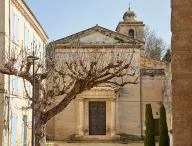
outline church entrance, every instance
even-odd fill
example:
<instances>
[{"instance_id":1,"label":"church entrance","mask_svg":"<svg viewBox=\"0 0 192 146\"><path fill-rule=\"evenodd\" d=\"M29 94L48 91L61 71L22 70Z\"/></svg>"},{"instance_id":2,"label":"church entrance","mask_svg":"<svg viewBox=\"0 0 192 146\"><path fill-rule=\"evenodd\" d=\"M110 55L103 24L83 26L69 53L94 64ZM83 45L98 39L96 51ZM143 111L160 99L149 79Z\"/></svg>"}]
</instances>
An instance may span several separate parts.
<instances>
[{"instance_id":1,"label":"church entrance","mask_svg":"<svg viewBox=\"0 0 192 146\"><path fill-rule=\"evenodd\" d=\"M110 87L95 87L90 90L88 90L79 95L76 99L77 103L77 113L78 111L77 118L77 138L83 140L92 140L96 139L101 140L107 140L116 139L116 111L116 98L117 96L114 90Z\"/></svg>"},{"instance_id":2,"label":"church entrance","mask_svg":"<svg viewBox=\"0 0 192 146\"><path fill-rule=\"evenodd\" d=\"M89 135L106 135L106 102L102 101L89 101Z\"/></svg>"}]
</instances>

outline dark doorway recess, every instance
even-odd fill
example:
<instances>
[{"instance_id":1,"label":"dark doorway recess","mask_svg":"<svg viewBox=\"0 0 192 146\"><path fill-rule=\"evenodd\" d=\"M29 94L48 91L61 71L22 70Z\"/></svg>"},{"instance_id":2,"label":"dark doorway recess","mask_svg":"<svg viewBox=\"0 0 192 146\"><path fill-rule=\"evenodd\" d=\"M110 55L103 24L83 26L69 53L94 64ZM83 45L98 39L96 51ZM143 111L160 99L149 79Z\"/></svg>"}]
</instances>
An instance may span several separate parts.
<instances>
[{"instance_id":1,"label":"dark doorway recess","mask_svg":"<svg viewBox=\"0 0 192 146\"><path fill-rule=\"evenodd\" d=\"M106 102L98 101L90 101L89 104L89 135L106 135Z\"/></svg>"}]
</instances>

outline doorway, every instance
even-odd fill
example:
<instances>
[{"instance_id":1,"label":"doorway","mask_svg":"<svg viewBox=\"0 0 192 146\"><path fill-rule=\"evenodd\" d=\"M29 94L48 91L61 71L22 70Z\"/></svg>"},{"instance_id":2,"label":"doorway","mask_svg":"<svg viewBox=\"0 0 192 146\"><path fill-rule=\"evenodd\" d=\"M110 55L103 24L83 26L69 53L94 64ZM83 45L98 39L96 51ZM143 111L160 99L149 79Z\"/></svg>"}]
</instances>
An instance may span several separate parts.
<instances>
[{"instance_id":1,"label":"doorway","mask_svg":"<svg viewBox=\"0 0 192 146\"><path fill-rule=\"evenodd\" d=\"M100 101L89 101L89 135L106 135L106 102Z\"/></svg>"}]
</instances>

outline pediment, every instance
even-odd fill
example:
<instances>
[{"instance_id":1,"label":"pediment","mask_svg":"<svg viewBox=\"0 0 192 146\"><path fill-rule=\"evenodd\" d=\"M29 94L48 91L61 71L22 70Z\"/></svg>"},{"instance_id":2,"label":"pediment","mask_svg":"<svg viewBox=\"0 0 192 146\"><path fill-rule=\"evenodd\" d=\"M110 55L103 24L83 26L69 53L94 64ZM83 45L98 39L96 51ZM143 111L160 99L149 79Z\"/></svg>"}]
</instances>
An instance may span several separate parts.
<instances>
[{"instance_id":1,"label":"pediment","mask_svg":"<svg viewBox=\"0 0 192 146\"><path fill-rule=\"evenodd\" d=\"M120 41L116 39L115 39L112 37L106 35L100 32L92 32L94 33L90 33L89 35L83 37L78 40L80 44L112 44L117 43ZM73 40L76 42L77 42L77 40Z\"/></svg>"},{"instance_id":2,"label":"pediment","mask_svg":"<svg viewBox=\"0 0 192 146\"><path fill-rule=\"evenodd\" d=\"M67 37L65 37L61 39L54 41L54 43L59 44L69 45L70 44L111 44L109 45L117 44L130 43L135 42L138 44L142 44L144 43L138 40L132 39L127 36L124 35L117 32L112 31L105 28L99 26L95 26L95 27L90 28L86 30L80 32Z\"/></svg>"}]
</instances>

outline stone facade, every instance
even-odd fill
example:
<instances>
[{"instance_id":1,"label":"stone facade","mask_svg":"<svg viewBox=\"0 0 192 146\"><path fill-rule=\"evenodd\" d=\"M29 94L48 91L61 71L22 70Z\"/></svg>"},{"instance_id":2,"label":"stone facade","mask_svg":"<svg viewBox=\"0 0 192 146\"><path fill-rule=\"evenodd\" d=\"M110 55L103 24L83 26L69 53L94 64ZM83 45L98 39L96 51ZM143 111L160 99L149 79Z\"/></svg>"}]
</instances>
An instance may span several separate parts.
<instances>
[{"instance_id":1,"label":"stone facade","mask_svg":"<svg viewBox=\"0 0 192 146\"><path fill-rule=\"evenodd\" d=\"M81 49L94 51L99 50L105 53L114 49L121 51L127 51L133 49L135 50L134 57L134 64L140 71L140 76L137 84L133 85L129 84L119 89L118 91L112 88L106 87L96 87L79 95L65 110L49 121L47 125L47 138L54 140L64 140L72 138L83 140L110 140L118 138L122 134L142 136L144 135L145 126L144 121L145 105L149 103L152 104L154 117L158 122L159 116L159 109L161 104L167 96L165 96L166 90L166 72L168 65L163 62L143 57L144 47L143 37L144 27L143 22L136 21L134 12L129 11L124 14L124 21L120 22L115 32L99 26L96 26L70 36L55 41L55 54L56 58L67 58L60 55L65 54L77 49L81 50ZM89 101L102 101L106 102L106 135L91 135L89 131L89 115ZM135 45L132 44L133 40L136 42Z\"/></svg>"},{"instance_id":2,"label":"stone facade","mask_svg":"<svg viewBox=\"0 0 192 146\"><path fill-rule=\"evenodd\" d=\"M35 46L41 53L45 52L43 48L47 42L47 36L42 27L35 17L33 13L25 3L24 0L1 0L0 3L0 50L1 66L4 62L4 58L14 49L16 53L23 49L28 49L32 50ZM27 146L30 142L31 136L31 110L23 110L22 106L23 107L28 105L28 101L23 98L27 96L26 95L24 88L23 80L19 78L12 76L2 75L1 73L0 78L0 145L7 146L13 145L16 146L20 146L26 144ZM32 88L27 83L27 90L31 93ZM24 139L24 135L26 136Z\"/></svg>"},{"instance_id":3,"label":"stone facade","mask_svg":"<svg viewBox=\"0 0 192 146\"><path fill-rule=\"evenodd\" d=\"M172 36L172 77L173 75L172 84L172 89L173 99L172 97L173 107L173 146L192 146L192 139L191 141L192 134L192 115L191 117L192 109L192 89L191 91L192 83L192 54L191 56L192 47L191 43L192 27L191 25L192 21L191 17L192 15L192 0L183 1L177 0L172 0L172 22L171 27L173 35Z\"/></svg>"}]
</instances>

